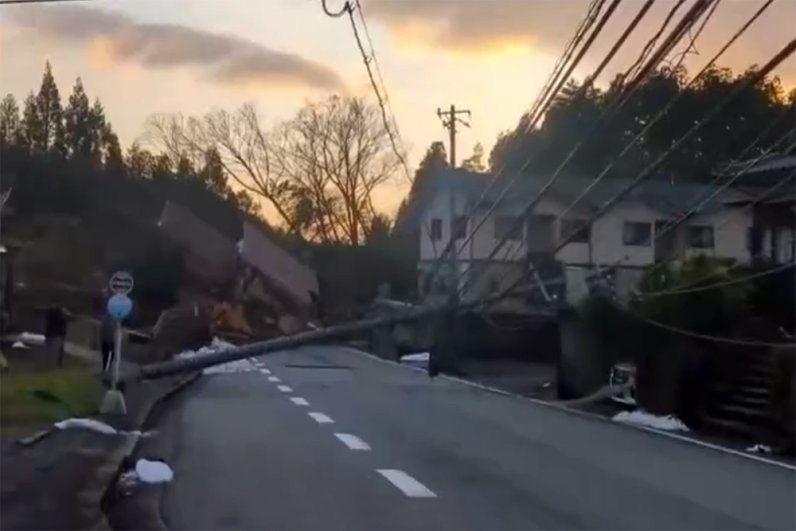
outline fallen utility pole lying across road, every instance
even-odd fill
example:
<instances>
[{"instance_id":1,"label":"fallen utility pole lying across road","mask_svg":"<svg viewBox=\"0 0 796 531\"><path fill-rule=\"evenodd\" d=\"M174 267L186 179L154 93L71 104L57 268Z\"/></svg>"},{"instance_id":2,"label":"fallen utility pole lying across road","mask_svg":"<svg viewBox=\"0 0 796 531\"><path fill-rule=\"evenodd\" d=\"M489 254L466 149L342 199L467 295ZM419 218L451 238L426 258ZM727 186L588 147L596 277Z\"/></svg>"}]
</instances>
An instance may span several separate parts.
<instances>
[{"instance_id":1,"label":"fallen utility pole lying across road","mask_svg":"<svg viewBox=\"0 0 796 531\"><path fill-rule=\"evenodd\" d=\"M423 318L447 308L447 303L439 302L391 314L298 333L293 335L271 339L196 357L174 359L142 366L135 376L138 379L153 379L196 370L280 350L290 349L328 339L349 336L379 327ZM458 311L465 311L488 305L505 297L505 292L491 297L459 305ZM515 290L515 295L532 291L536 285L532 285L527 288ZM556 313L550 307L538 312L550 315Z\"/></svg>"},{"instance_id":2,"label":"fallen utility pole lying across road","mask_svg":"<svg viewBox=\"0 0 796 531\"><path fill-rule=\"evenodd\" d=\"M142 366L137 376L140 379L150 379L168 376L183 372L198 370L215 365L244 359L252 356L256 356L275 351L294 348L318 341L337 337L348 336L373 329L378 326L387 325L422 318L442 309L445 305L439 304L407 311L403 313L377 317L309 331L250 344L210 354L188 358L180 358Z\"/></svg>"}]
</instances>

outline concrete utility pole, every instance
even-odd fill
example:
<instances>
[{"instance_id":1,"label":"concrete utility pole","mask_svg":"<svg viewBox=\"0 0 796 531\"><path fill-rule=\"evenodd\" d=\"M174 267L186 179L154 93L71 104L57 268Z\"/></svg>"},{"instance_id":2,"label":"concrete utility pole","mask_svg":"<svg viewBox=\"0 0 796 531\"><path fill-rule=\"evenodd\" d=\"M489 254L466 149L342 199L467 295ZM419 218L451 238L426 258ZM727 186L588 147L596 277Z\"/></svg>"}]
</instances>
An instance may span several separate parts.
<instances>
[{"instance_id":1,"label":"concrete utility pole","mask_svg":"<svg viewBox=\"0 0 796 531\"><path fill-rule=\"evenodd\" d=\"M455 362L456 350L455 344L456 328L456 314L459 301L459 286L458 255L455 243L455 234L458 230L458 217L456 211L455 190L452 182L450 183L449 196L449 228L450 234L448 268L449 293L447 309L437 316L436 337L429 361L429 372L433 377L440 369L455 370ZM444 126L449 131L450 167L456 168L456 144L457 122L469 128L470 124L458 116L466 115L468 119L472 116L470 110L457 109L453 103L447 112L437 108L437 114Z\"/></svg>"},{"instance_id":2,"label":"concrete utility pole","mask_svg":"<svg viewBox=\"0 0 796 531\"><path fill-rule=\"evenodd\" d=\"M458 115L466 115L469 119L471 116L471 110L466 110L456 109L455 105L451 105L449 111L442 111L439 107L437 110L437 115L442 121L444 127L449 130L450 167L452 168L456 167L456 136L457 130L456 126L457 122L469 128L470 124L466 121L458 117Z\"/></svg>"}]
</instances>

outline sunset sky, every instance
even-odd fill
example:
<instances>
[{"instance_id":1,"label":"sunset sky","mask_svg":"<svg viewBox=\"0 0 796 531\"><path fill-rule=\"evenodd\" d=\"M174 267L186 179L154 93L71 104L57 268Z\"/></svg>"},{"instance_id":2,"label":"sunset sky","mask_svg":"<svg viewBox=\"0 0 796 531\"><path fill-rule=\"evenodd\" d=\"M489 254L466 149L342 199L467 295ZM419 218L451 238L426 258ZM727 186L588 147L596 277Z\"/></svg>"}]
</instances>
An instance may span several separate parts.
<instances>
[{"instance_id":1,"label":"sunset sky","mask_svg":"<svg viewBox=\"0 0 796 531\"><path fill-rule=\"evenodd\" d=\"M367 77L347 18L327 18L319 0L99 0L46 5L0 6L0 88L21 98L38 86L45 60L49 59L65 100L76 77L81 75L90 97L99 97L124 146L140 135L147 115L162 112L203 113L213 108L232 108L252 100L268 120L287 118L305 101L334 93L370 95ZM488 152L500 131L513 128L522 112L531 104L589 3L585 0L363 0L363 8L411 165L416 164L431 141L446 139L435 109L453 104L472 111L472 128L461 132L459 158L469 155L475 142L483 143ZM729 52L722 64L739 69L765 61L793 37L796 0L778 0ZM688 64L694 70L700 67L763 2L758 0L722 0ZM659 0L603 77L602 82L628 66L671 7L673 0ZM583 78L597 63L641 5L640 0L625 0L576 74ZM379 193L384 210L392 212L406 190L406 182L400 181ZM787 87L796 84L796 61L792 58L777 71ZM343 0L328 0L330 9L339 9Z\"/></svg>"}]
</instances>

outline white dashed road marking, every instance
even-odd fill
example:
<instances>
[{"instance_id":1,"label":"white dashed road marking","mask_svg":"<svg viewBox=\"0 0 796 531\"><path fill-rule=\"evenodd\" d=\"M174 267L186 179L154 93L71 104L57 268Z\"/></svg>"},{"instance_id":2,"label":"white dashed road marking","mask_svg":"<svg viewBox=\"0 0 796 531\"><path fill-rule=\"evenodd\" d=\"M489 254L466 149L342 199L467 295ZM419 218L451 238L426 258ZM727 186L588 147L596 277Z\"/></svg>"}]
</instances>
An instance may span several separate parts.
<instances>
[{"instance_id":1,"label":"white dashed road marking","mask_svg":"<svg viewBox=\"0 0 796 531\"><path fill-rule=\"evenodd\" d=\"M271 373L271 371L265 368L261 368L260 367L259 372L263 374L270 375Z\"/></svg>"},{"instance_id":2,"label":"white dashed road marking","mask_svg":"<svg viewBox=\"0 0 796 531\"><path fill-rule=\"evenodd\" d=\"M322 413L316 412L309 412L308 415L314 419L314 420L320 424L334 423L333 419L326 415Z\"/></svg>"},{"instance_id":3,"label":"white dashed road marking","mask_svg":"<svg viewBox=\"0 0 796 531\"><path fill-rule=\"evenodd\" d=\"M292 388L286 385L280 385L277 387L279 391L287 393L292 392Z\"/></svg>"},{"instance_id":4,"label":"white dashed road marking","mask_svg":"<svg viewBox=\"0 0 796 531\"><path fill-rule=\"evenodd\" d=\"M371 447L365 442L358 437L354 435L345 433L334 433L335 437L345 444L350 450L363 450L361 451L371 450Z\"/></svg>"},{"instance_id":5,"label":"white dashed road marking","mask_svg":"<svg viewBox=\"0 0 796 531\"><path fill-rule=\"evenodd\" d=\"M437 495L419 482L401 470L391 469L379 469L376 471L384 477L404 493L407 497L424 498L433 498Z\"/></svg>"},{"instance_id":6,"label":"white dashed road marking","mask_svg":"<svg viewBox=\"0 0 796 531\"><path fill-rule=\"evenodd\" d=\"M301 397L291 397L291 401L296 405L303 406L309 406L309 402L305 399Z\"/></svg>"},{"instance_id":7,"label":"white dashed road marking","mask_svg":"<svg viewBox=\"0 0 796 531\"><path fill-rule=\"evenodd\" d=\"M278 377L274 376L269 376L268 379L269 382L279 382L281 381Z\"/></svg>"}]
</instances>

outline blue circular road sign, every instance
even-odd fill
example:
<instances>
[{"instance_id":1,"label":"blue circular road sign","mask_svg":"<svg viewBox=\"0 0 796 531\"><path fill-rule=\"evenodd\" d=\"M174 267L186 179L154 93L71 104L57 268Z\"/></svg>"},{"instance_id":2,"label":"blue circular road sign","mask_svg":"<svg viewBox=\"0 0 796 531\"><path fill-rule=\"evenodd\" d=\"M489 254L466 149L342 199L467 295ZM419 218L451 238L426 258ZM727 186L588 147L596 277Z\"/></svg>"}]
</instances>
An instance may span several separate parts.
<instances>
[{"instance_id":1,"label":"blue circular road sign","mask_svg":"<svg viewBox=\"0 0 796 531\"><path fill-rule=\"evenodd\" d=\"M127 296L123 294L116 294L109 298L107 304L107 311L110 316L119 321L121 321L129 315L133 306L132 300Z\"/></svg>"}]
</instances>

